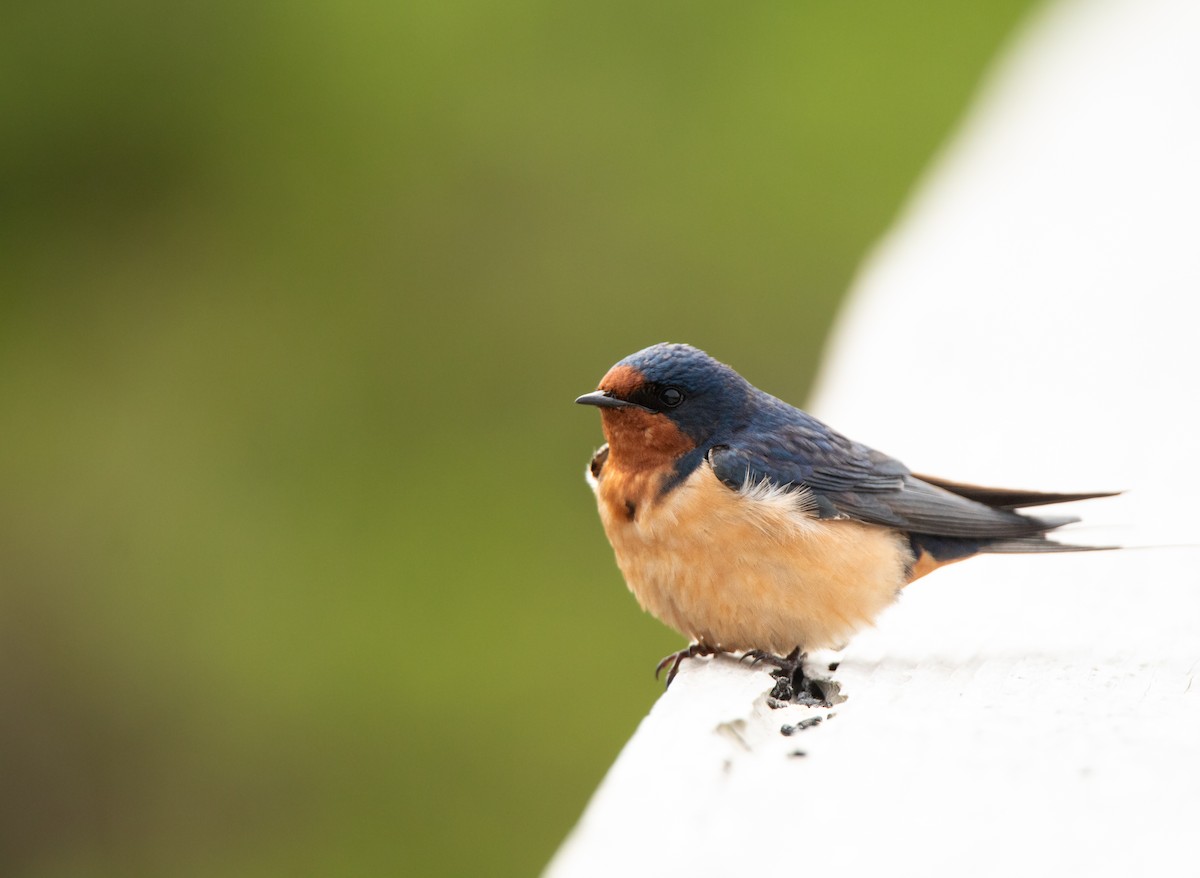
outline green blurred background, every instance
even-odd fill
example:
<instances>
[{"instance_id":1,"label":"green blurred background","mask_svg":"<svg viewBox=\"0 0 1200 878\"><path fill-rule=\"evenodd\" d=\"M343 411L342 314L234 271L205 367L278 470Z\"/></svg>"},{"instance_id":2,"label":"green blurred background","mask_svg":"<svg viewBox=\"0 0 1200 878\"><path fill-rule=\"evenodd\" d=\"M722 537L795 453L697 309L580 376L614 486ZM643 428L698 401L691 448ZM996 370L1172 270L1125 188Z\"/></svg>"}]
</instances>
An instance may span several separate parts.
<instances>
[{"instance_id":1,"label":"green blurred background","mask_svg":"<svg viewBox=\"0 0 1200 878\"><path fill-rule=\"evenodd\" d=\"M839 296L965 105L989 59L1030 5L1028 0L747 3L269 3L64 2L5 4L0 20L0 875L11 876L532 875L545 863L658 691L652 665L682 641L640 612L620 580L581 473L601 434L595 412L571 405L620 357L657 340L686 340L705 347L775 394L803 400Z\"/></svg>"}]
</instances>

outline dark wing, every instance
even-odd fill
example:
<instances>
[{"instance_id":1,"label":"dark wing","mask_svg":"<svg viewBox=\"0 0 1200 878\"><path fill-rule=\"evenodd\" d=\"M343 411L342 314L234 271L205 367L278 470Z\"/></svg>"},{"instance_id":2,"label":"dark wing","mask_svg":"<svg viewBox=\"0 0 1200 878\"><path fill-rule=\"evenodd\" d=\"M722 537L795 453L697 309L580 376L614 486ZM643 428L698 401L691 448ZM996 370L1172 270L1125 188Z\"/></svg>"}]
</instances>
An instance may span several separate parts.
<instances>
[{"instance_id":1,"label":"dark wing","mask_svg":"<svg viewBox=\"0 0 1200 878\"><path fill-rule=\"evenodd\" d=\"M998 539L1034 536L1078 519L1028 516L958 494L916 476L895 459L842 436L806 414L773 400L777 405L769 408L761 422L740 432L709 452L709 460L717 477L735 490L748 482L768 481L811 491L817 516L824 518L847 518L883 525L912 533L951 537Z\"/></svg>"}]
</instances>

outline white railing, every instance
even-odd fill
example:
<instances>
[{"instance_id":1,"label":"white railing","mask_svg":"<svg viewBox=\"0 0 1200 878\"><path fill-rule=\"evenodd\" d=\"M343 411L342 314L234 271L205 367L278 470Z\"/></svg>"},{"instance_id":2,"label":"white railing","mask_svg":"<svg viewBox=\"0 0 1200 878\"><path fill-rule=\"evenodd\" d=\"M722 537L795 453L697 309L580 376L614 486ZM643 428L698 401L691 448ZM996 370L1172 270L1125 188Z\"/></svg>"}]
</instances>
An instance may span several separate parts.
<instances>
[{"instance_id":1,"label":"white railing","mask_svg":"<svg viewBox=\"0 0 1200 878\"><path fill-rule=\"evenodd\" d=\"M768 675L724 660L689 660L621 754L547 872L554 877L663 875L1200 875L1195 850L1200 798L1200 550L1159 548L1089 555L983 558L952 566L914 584L896 607L837 656L815 657L812 668L841 661L833 674L849 700L832 708L768 707ZM1081 504L1081 542L1200 543L1200 7L1192 0L1078 0L1051 6L1024 35L895 230L864 270L837 331L814 411L840 430L905 460L913 469L953 479L1048 490L1127 489L1124 497Z\"/></svg>"}]
</instances>

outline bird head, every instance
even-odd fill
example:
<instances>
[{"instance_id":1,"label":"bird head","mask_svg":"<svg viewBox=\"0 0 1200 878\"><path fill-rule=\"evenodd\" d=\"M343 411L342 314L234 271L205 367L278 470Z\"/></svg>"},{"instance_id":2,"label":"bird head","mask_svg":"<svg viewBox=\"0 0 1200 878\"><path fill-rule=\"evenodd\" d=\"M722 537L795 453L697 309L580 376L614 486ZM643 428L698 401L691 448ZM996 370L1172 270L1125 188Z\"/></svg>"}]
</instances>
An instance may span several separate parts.
<instances>
[{"instance_id":1,"label":"bird head","mask_svg":"<svg viewBox=\"0 0 1200 878\"><path fill-rule=\"evenodd\" d=\"M612 453L619 455L632 451L657 451L660 455L678 456L708 441L724 428L729 427L744 411L753 389L734 370L690 345L661 343L644 349L621 360L601 380L597 390L579 397L576 403L600 407L604 431Z\"/></svg>"}]
</instances>

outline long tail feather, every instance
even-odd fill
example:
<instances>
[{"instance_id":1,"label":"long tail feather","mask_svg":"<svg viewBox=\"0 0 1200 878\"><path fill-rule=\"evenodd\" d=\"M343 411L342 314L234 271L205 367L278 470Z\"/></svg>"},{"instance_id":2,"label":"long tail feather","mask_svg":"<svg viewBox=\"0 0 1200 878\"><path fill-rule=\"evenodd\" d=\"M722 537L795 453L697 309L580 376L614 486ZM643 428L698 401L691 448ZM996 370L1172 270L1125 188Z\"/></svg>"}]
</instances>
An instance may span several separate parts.
<instances>
[{"instance_id":1,"label":"long tail feather","mask_svg":"<svg viewBox=\"0 0 1200 878\"><path fill-rule=\"evenodd\" d=\"M995 488L955 482L913 473L916 478L962 497L973 500L998 509L1013 509L1116 496L1122 492L1053 493L1024 490Z\"/></svg>"},{"instance_id":2,"label":"long tail feather","mask_svg":"<svg viewBox=\"0 0 1200 878\"><path fill-rule=\"evenodd\" d=\"M1123 548L1119 546L1111 545L1096 546L1067 544L1044 538L1029 537L999 541L982 545L978 551L982 554L1012 554L1108 551Z\"/></svg>"}]
</instances>

